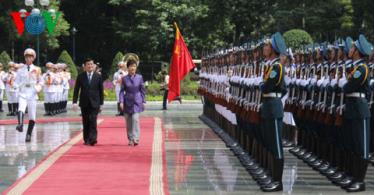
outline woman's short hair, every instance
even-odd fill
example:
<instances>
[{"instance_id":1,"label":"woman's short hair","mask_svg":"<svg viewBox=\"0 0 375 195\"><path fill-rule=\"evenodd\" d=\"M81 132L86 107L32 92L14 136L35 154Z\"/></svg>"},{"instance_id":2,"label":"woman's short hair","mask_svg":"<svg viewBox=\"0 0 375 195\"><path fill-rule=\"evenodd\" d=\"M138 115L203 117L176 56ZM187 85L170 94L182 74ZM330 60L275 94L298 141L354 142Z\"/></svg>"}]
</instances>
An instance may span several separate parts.
<instances>
[{"instance_id":1,"label":"woman's short hair","mask_svg":"<svg viewBox=\"0 0 375 195\"><path fill-rule=\"evenodd\" d=\"M128 67L132 65L136 65L137 67L137 62L135 60L131 59L130 58L127 62L126 66L127 64L127 68Z\"/></svg>"}]
</instances>

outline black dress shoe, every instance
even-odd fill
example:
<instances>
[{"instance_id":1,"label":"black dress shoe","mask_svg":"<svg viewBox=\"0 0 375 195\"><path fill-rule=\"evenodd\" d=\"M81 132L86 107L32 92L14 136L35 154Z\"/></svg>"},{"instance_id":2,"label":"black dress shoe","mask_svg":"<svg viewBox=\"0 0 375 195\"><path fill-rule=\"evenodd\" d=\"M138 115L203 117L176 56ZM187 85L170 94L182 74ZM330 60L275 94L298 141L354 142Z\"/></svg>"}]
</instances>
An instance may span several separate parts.
<instances>
[{"instance_id":1,"label":"black dress shoe","mask_svg":"<svg viewBox=\"0 0 375 195\"><path fill-rule=\"evenodd\" d=\"M92 146L93 146L98 143L97 142L96 140L94 141L93 141L89 144Z\"/></svg>"},{"instance_id":2,"label":"black dress shoe","mask_svg":"<svg viewBox=\"0 0 375 195\"><path fill-rule=\"evenodd\" d=\"M326 176L334 175L337 171L337 167L332 167L322 172L321 173Z\"/></svg>"},{"instance_id":3,"label":"black dress shoe","mask_svg":"<svg viewBox=\"0 0 375 195\"><path fill-rule=\"evenodd\" d=\"M365 189L365 183L363 182L352 182L351 184L345 187L342 188L344 189L348 192L357 192L364 191Z\"/></svg>"},{"instance_id":4,"label":"black dress shoe","mask_svg":"<svg viewBox=\"0 0 375 195\"><path fill-rule=\"evenodd\" d=\"M264 173L264 172L263 168L257 168L259 169L251 170L250 169L250 173L253 175L259 175Z\"/></svg>"},{"instance_id":5,"label":"black dress shoe","mask_svg":"<svg viewBox=\"0 0 375 195\"><path fill-rule=\"evenodd\" d=\"M30 142L31 140L31 135L27 134L25 140L25 142Z\"/></svg>"},{"instance_id":6,"label":"black dress shoe","mask_svg":"<svg viewBox=\"0 0 375 195\"><path fill-rule=\"evenodd\" d=\"M249 167L250 168L255 166L258 164L254 161L256 160L248 160L250 161L243 162L243 166L247 169Z\"/></svg>"},{"instance_id":7,"label":"black dress shoe","mask_svg":"<svg viewBox=\"0 0 375 195\"><path fill-rule=\"evenodd\" d=\"M280 191L284 188L283 187L281 182L273 182L266 185L262 186L261 185L261 190L265 192L271 192Z\"/></svg>"},{"instance_id":8,"label":"black dress shoe","mask_svg":"<svg viewBox=\"0 0 375 195\"><path fill-rule=\"evenodd\" d=\"M308 152L306 153L302 156L302 159L305 161L313 155L312 152Z\"/></svg>"},{"instance_id":9,"label":"black dress shoe","mask_svg":"<svg viewBox=\"0 0 375 195\"><path fill-rule=\"evenodd\" d=\"M345 176L343 172L336 172L336 173L330 176L327 177L332 181L338 181L342 180Z\"/></svg>"},{"instance_id":10,"label":"black dress shoe","mask_svg":"<svg viewBox=\"0 0 375 195\"><path fill-rule=\"evenodd\" d=\"M250 165L245 165L246 170L251 172L252 171L259 169L261 167L259 165L255 163L256 164Z\"/></svg>"},{"instance_id":11,"label":"black dress shoe","mask_svg":"<svg viewBox=\"0 0 375 195\"><path fill-rule=\"evenodd\" d=\"M305 149L304 149L300 150L300 151L296 153L297 157L300 158L307 152Z\"/></svg>"},{"instance_id":12,"label":"black dress shoe","mask_svg":"<svg viewBox=\"0 0 375 195\"><path fill-rule=\"evenodd\" d=\"M344 178L340 181L336 182L332 182L334 183L342 187L343 187L347 186L351 184L353 179L350 177L346 177Z\"/></svg>"},{"instance_id":13,"label":"black dress shoe","mask_svg":"<svg viewBox=\"0 0 375 195\"><path fill-rule=\"evenodd\" d=\"M295 147L289 150L289 152L294 153L298 152L301 148L302 147L299 146Z\"/></svg>"},{"instance_id":14,"label":"black dress shoe","mask_svg":"<svg viewBox=\"0 0 375 195\"><path fill-rule=\"evenodd\" d=\"M309 164L317 160L319 158L317 156L313 155L311 156L304 161Z\"/></svg>"},{"instance_id":15,"label":"black dress shoe","mask_svg":"<svg viewBox=\"0 0 375 195\"><path fill-rule=\"evenodd\" d=\"M318 159L312 162L308 164L311 166L314 167L319 167L323 162L323 160Z\"/></svg>"},{"instance_id":16,"label":"black dress shoe","mask_svg":"<svg viewBox=\"0 0 375 195\"><path fill-rule=\"evenodd\" d=\"M330 164L328 162L324 162L323 164L322 162L322 165L318 167L315 168L321 173L325 171L330 168Z\"/></svg>"},{"instance_id":17,"label":"black dress shoe","mask_svg":"<svg viewBox=\"0 0 375 195\"><path fill-rule=\"evenodd\" d=\"M16 128L17 131L22 132L23 132L23 125L17 125Z\"/></svg>"},{"instance_id":18,"label":"black dress shoe","mask_svg":"<svg viewBox=\"0 0 375 195\"><path fill-rule=\"evenodd\" d=\"M240 160L242 164L246 164L250 162L254 162L254 159L253 159L247 155L243 155L245 156L241 156L240 159Z\"/></svg>"},{"instance_id":19,"label":"black dress shoe","mask_svg":"<svg viewBox=\"0 0 375 195\"><path fill-rule=\"evenodd\" d=\"M82 143L85 145L91 145L87 142Z\"/></svg>"},{"instance_id":20,"label":"black dress shoe","mask_svg":"<svg viewBox=\"0 0 375 195\"><path fill-rule=\"evenodd\" d=\"M267 178L269 178L269 176L265 173L263 173L259 175L253 175L253 178L258 181L259 180L263 180Z\"/></svg>"},{"instance_id":21,"label":"black dress shoe","mask_svg":"<svg viewBox=\"0 0 375 195\"><path fill-rule=\"evenodd\" d=\"M293 145L293 143L289 141L287 141L285 145L282 146L287 147L292 147Z\"/></svg>"},{"instance_id":22,"label":"black dress shoe","mask_svg":"<svg viewBox=\"0 0 375 195\"><path fill-rule=\"evenodd\" d=\"M267 185L271 183L272 183L272 181L271 177L266 177L268 178L262 179L257 180L257 183L261 186Z\"/></svg>"}]
</instances>

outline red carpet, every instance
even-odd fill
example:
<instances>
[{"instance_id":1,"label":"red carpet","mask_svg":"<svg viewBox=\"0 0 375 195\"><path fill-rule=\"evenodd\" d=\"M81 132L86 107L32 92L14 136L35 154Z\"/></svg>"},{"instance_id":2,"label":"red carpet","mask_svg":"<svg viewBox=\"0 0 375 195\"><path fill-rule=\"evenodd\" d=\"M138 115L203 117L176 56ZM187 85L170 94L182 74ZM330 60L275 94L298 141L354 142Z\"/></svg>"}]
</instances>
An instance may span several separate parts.
<instances>
[{"instance_id":1,"label":"red carpet","mask_svg":"<svg viewBox=\"0 0 375 195\"><path fill-rule=\"evenodd\" d=\"M72 194L134 194L138 195L149 194L169 194L167 184L166 173L165 154L161 129L161 123L159 118L141 118L141 134L140 145L136 147L127 146L128 142L126 136L125 123L122 117L115 118L104 118L98 129L98 143L95 147L83 145L82 138L69 149L71 142L69 142L55 151L47 157L44 161L48 161L60 152L61 148L68 148L66 152L38 177L29 182L31 185L24 189L24 194L33 194L37 195L46 194L59 194L63 195ZM21 188L27 184L27 180L33 177L34 172L43 169L43 161L4 192L11 194L15 192L17 188ZM155 152L155 143L159 143L160 149L159 153ZM71 140L78 140L78 137ZM158 158L160 161L153 161ZM160 132L160 135L154 132ZM152 170L159 170L156 172ZM159 128L156 127L160 124Z\"/></svg>"}]
</instances>

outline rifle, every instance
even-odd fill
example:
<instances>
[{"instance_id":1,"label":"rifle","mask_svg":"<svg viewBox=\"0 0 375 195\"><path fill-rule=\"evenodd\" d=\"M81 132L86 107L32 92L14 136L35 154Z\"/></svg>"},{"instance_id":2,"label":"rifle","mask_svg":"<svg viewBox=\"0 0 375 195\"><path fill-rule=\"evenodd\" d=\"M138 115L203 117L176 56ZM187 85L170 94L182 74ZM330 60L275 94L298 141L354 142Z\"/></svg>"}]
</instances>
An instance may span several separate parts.
<instances>
[{"instance_id":1,"label":"rifle","mask_svg":"<svg viewBox=\"0 0 375 195\"><path fill-rule=\"evenodd\" d=\"M324 123L325 118L326 106L327 94L327 90L325 87L324 92L324 96L323 101L321 105L320 110L318 117L318 121L321 123ZM329 78L328 77L328 68L325 73L325 79Z\"/></svg>"},{"instance_id":2,"label":"rifle","mask_svg":"<svg viewBox=\"0 0 375 195\"><path fill-rule=\"evenodd\" d=\"M305 116L306 119L311 120L314 114L313 105L314 107L314 98L315 92L313 88L310 93L310 98L306 103L306 104L309 103L310 105L308 109L306 109ZM312 75L308 75L310 76L310 79L314 78L316 73L316 70L313 63L312 67L313 71L312 69Z\"/></svg>"},{"instance_id":3,"label":"rifle","mask_svg":"<svg viewBox=\"0 0 375 195\"><path fill-rule=\"evenodd\" d=\"M258 86L256 86L256 93L255 104L253 108L252 122L255 124L259 124L260 122L260 109L262 104L261 102L261 98L262 92L261 94L260 87ZM263 78L264 74L265 70L264 72L265 65L264 62L261 62L260 73L260 77Z\"/></svg>"},{"instance_id":4,"label":"rifle","mask_svg":"<svg viewBox=\"0 0 375 195\"><path fill-rule=\"evenodd\" d=\"M334 120L334 125L339 127L340 126L342 125L343 121L343 115L342 117L344 106L344 93L342 89L341 88L340 97L340 104L336 113L335 122ZM344 67L342 73L341 78L345 77L345 72Z\"/></svg>"},{"instance_id":5,"label":"rifle","mask_svg":"<svg viewBox=\"0 0 375 195\"><path fill-rule=\"evenodd\" d=\"M291 112L292 102L292 101L294 94L294 86L290 84L289 87L289 95L286 101L285 102L285 106L284 108L285 112ZM292 69L290 66L288 73L288 76L291 80L293 76L293 74Z\"/></svg>"},{"instance_id":6,"label":"rifle","mask_svg":"<svg viewBox=\"0 0 375 195\"><path fill-rule=\"evenodd\" d=\"M331 125L334 124L335 121L334 112L333 112L335 105L334 105L336 93L335 91L332 92L331 103L329 108L329 112L326 112L326 115L324 123L327 125ZM338 67L337 65L335 72L335 78L333 79L337 79L337 84L338 82Z\"/></svg>"},{"instance_id":7,"label":"rifle","mask_svg":"<svg viewBox=\"0 0 375 195\"><path fill-rule=\"evenodd\" d=\"M300 91L302 91L301 99L299 108L297 112L297 117L301 119L302 118L303 118L305 106L304 107L306 100L307 93L302 87L301 85L300 87ZM303 74L302 80L305 80L307 78L306 73L307 72L305 69L305 72Z\"/></svg>"}]
</instances>

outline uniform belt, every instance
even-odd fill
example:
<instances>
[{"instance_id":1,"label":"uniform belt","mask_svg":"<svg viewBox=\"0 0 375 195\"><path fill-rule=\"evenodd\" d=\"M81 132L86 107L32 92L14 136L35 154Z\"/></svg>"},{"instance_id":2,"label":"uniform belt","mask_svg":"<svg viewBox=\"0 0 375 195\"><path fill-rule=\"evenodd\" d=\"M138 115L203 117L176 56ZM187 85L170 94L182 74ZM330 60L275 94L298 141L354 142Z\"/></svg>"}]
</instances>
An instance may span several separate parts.
<instances>
[{"instance_id":1,"label":"uniform belt","mask_svg":"<svg viewBox=\"0 0 375 195\"><path fill-rule=\"evenodd\" d=\"M261 95L264 97L272 97L277 98L275 97L281 98L282 94L280 93L269 93Z\"/></svg>"},{"instance_id":2,"label":"uniform belt","mask_svg":"<svg viewBox=\"0 0 375 195\"><path fill-rule=\"evenodd\" d=\"M354 92L356 93L352 93L346 94L346 97L350 97L365 98L366 97L364 93Z\"/></svg>"}]
</instances>

